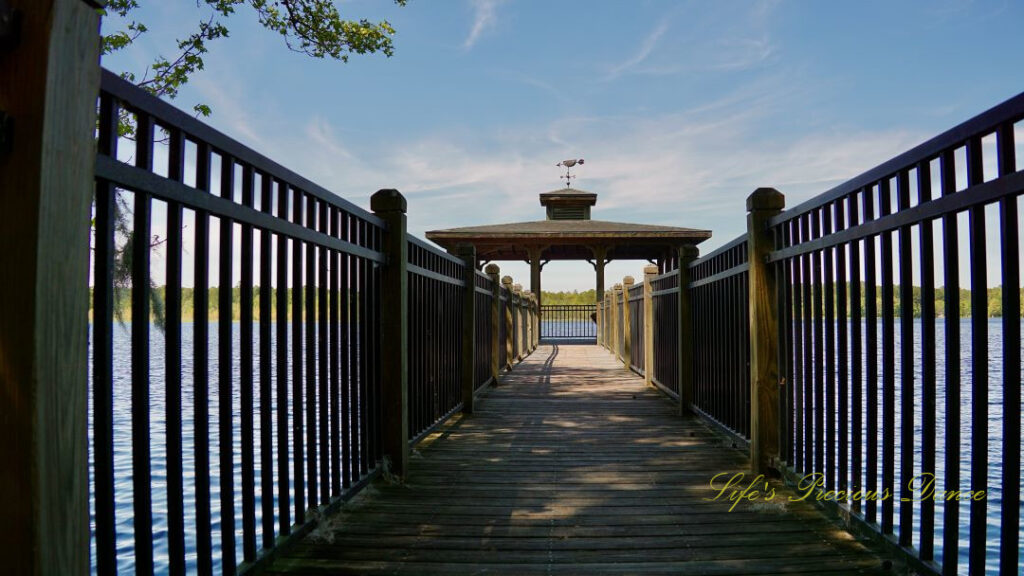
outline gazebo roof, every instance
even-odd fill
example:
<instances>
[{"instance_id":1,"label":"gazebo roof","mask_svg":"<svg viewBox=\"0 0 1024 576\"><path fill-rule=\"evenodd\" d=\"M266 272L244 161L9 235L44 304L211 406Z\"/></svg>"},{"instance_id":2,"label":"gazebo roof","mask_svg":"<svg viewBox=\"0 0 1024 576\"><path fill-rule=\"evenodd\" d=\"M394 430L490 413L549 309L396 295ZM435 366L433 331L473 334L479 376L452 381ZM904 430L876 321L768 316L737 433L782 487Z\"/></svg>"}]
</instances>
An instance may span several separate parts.
<instances>
[{"instance_id":1,"label":"gazebo roof","mask_svg":"<svg viewBox=\"0 0 1024 576\"><path fill-rule=\"evenodd\" d=\"M427 232L427 237L432 240L448 240L470 238L490 238L519 239L540 234L564 238L613 238L618 239L624 236L641 236L647 238L682 239L700 241L710 237L712 232L705 230L667 226L592 220L540 220L534 221L454 228Z\"/></svg>"},{"instance_id":2,"label":"gazebo roof","mask_svg":"<svg viewBox=\"0 0 1024 576\"><path fill-rule=\"evenodd\" d=\"M427 238L447 249L453 249L460 244L476 245L479 258L494 260L516 260L528 258L529 247L544 247L544 258L555 260L593 258L591 247L602 246L608 248L608 257L616 259L647 259L663 257L668 249L684 245L695 245L711 237L710 230L594 220L542 220L536 221L456 228L426 232Z\"/></svg>"},{"instance_id":3,"label":"gazebo roof","mask_svg":"<svg viewBox=\"0 0 1024 576\"><path fill-rule=\"evenodd\" d=\"M594 205L596 202L597 194L569 187L559 189L539 194L540 202L543 207L553 203Z\"/></svg>"},{"instance_id":4,"label":"gazebo roof","mask_svg":"<svg viewBox=\"0 0 1024 576\"><path fill-rule=\"evenodd\" d=\"M547 208L547 219L543 220L480 226L474 226L430 231L426 233L427 238L452 252L461 244L473 244L480 260L529 260L532 253L546 260L584 260L594 258L596 252L603 252L609 259L637 259L650 260L670 257L677 247L697 244L712 236L709 230L595 220L590 219L591 208L596 202L597 194L567 187L539 194L540 204Z\"/></svg>"}]
</instances>

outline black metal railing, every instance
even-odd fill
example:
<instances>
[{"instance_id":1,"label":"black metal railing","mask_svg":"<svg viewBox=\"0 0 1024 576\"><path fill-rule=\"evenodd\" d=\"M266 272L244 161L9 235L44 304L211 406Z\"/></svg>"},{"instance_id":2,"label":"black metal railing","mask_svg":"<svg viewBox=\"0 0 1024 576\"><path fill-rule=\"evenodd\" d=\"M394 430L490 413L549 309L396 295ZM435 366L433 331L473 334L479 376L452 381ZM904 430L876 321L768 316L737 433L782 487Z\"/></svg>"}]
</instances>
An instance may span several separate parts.
<instances>
[{"instance_id":1,"label":"black metal railing","mask_svg":"<svg viewBox=\"0 0 1024 576\"><path fill-rule=\"evenodd\" d=\"M744 234L705 256L690 262L689 267L691 281L688 287L693 313L694 346L693 357L693 403L695 408L736 434L749 441L750 411L750 370L747 243L748 237Z\"/></svg>"},{"instance_id":2,"label":"black metal railing","mask_svg":"<svg viewBox=\"0 0 1024 576\"><path fill-rule=\"evenodd\" d=\"M654 341L646 344L653 347L653 367L648 367L651 371L652 382L676 400L680 398L679 381L678 312L679 298L679 275L675 270L651 279L652 314Z\"/></svg>"},{"instance_id":3,"label":"black metal railing","mask_svg":"<svg viewBox=\"0 0 1024 576\"><path fill-rule=\"evenodd\" d=\"M475 319L475 328L474 333L476 344L474 348L475 352L474 365L474 389L479 390L492 383L492 329L492 302L494 297L492 280L480 271L476 271L474 291Z\"/></svg>"},{"instance_id":4,"label":"black metal railing","mask_svg":"<svg viewBox=\"0 0 1024 576\"><path fill-rule=\"evenodd\" d=\"M629 364L630 368L639 374L643 374L645 358L644 353L644 287L642 283L631 287L628 291L626 300L629 308L630 323L629 327L630 337L629 341L630 345Z\"/></svg>"},{"instance_id":5,"label":"black metal railing","mask_svg":"<svg viewBox=\"0 0 1024 576\"><path fill-rule=\"evenodd\" d=\"M789 481L808 483L819 479L823 505L867 528L881 542L897 547L918 571L950 574L1015 573L1019 570L1021 462L1021 314L1019 201L1024 189L1019 138L1024 126L1024 93L819 196L769 219L767 231L775 241L765 260L771 270L761 287L750 286L751 276L747 251L765 230L753 230L687 266L688 287L680 296L674 258L662 262L665 273L651 279L654 336L652 368L654 382L675 399L692 391L694 410L745 440L751 437L751 302L758 298L758 322L779 328L768 344L778 344L779 406L762 405L758 415L778 424L781 468ZM621 302L602 302L602 341L611 351L622 341ZM693 344L685 350L676 348L681 329L693 331ZM692 353L692 379L677 371ZM681 326L680 304L688 308L692 324ZM762 363L758 375L773 375L774 368ZM775 381L759 390L771 398ZM775 309L762 303L763 294L774 300ZM677 381L693 387L680 394ZM638 354L628 359L637 370Z\"/></svg>"},{"instance_id":6,"label":"black metal railing","mask_svg":"<svg viewBox=\"0 0 1024 576\"><path fill-rule=\"evenodd\" d=\"M1020 301L1018 201L1024 187L1016 141L1024 114L1024 95L1020 95L828 192L791 209L770 221L778 248L769 256L781 281L780 366L785 377L784 453L790 470L798 474L821 473L827 489L861 488L893 495L879 503L870 498L849 501L851 514L886 535L893 535L908 553L951 574L957 571L1015 573L1019 570L1020 496ZM937 491L985 491L988 496L967 501L916 498L909 480L921 474L934 478ZM1000 320L989 320L990 306L998 306ZM1002 290L989 293L993 280Z\"/></svg>"},{"instance_id":7,"label":"black metal railing","mask_svg":"<svg viewBox=\"0 0 1024 576\"><path fill-rule=\"evenodd\" d=\"M136 573L231 573L258 560L280 537L303 532L312 520L311 510L336 502L375 473L380 456L379 384L376 367L379 303L376 286L383 228L379 218L341 199L104 70L102 80L96 181L90 422L95 566L98 573L111 574L131 562ZM120 542L118 525L131 521L131 543ZM119 122L131 126L134 139L119 138ZM118 323L123 298L131 319ZM130 488L115 478L131 477ZM161 277L166 287L154 288Z\"/></svg>"},{"instance_id":8,"label":"black metal railing","mask_svg":"<svg viewBox=\"0 0 1024 576\"><path fill-rule=\"evenodd\" d=\"M499 302L500 300L498 325L499 333L499 347L498 345L499 359L498 365L500 369L509 366L509 354L510 346L506 345L510 338L509 331L509 326L506 320L506 315L509 311L512 298L511 292L506 287L502 286L499 293Z\"/></svg>"},{"instance_id":9,"label":"black metal railing","mask_svg":"<svg viewBox=\"0 0 1024 576\"><path fill-rule=\"evenodd\" d=\"M596 339L597 327L592 317L596 312L596 305L592 304L584 305L541 305L540 335L542 339L554 338L563 339Z\"/></svg>"},{"instance_id":10,"label":"black metal railing","mask_svg":"<svg viewBox=\"0 0 1024 576\"><path fill-rule=\"evenodd\" d=\"M465 287L463 261L410 235L408 239L409 311L409 363L408 396L409 438L415 441L460 408L462 400L461 374L463 294Z\"/></svg>"},{"instance_id":11,"label":"black metal railing","mask_svg":"<svg viewBox=\"0 0 1024 576\"><path fill-rule=\"evenodd\" d=\"M493 280L477 271L467 292L464 262L408 234L405 238L406 302L382 302L383 272L397 260L383 252L389 228L379 217L353 205L104 70L100 94L94 238L89 427L93 566L96 573L232 574L259 570L274 548L292 543L384 469L383 426L394 426L395 418L384 419L382 370L398 353L407 357L408 438L414 443L462 407L463 314L468 297L474 304L473 376L477 390L492 381L493 334L507 335L503 314L492 327ZM516 307L517 356L525 356L532 345L523 338L532 303L501 288L501 305ZM382 340L383 313L404 305L408 346ZM497 346L502 362L507 357L505 340Z\"/></svg>"}]
</instances>

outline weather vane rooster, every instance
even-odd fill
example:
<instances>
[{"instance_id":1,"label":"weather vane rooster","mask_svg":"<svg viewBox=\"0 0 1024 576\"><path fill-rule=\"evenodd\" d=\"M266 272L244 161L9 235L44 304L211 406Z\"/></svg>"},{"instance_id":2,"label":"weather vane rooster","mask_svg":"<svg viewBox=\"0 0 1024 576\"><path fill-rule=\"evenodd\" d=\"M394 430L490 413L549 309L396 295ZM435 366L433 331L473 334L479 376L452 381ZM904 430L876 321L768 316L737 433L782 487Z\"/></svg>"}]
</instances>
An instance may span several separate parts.
<instances>
[{"instance_id":1,"label":"weather vane rooster","mask_svg":"<svg viewBox=\"0 0 1024 576\"><path fill-rule=\"evenodd\" d=\"M584 159L580 158L581 159L570 159L559 162L556 166L561 167L565 167L566 171L566 174L559 178L565 178L566 182L566 187L569 188L571 179L575 178L575 175L571 175L570 169L575 166L584 164Z\"/></svg>"}]
</instances>

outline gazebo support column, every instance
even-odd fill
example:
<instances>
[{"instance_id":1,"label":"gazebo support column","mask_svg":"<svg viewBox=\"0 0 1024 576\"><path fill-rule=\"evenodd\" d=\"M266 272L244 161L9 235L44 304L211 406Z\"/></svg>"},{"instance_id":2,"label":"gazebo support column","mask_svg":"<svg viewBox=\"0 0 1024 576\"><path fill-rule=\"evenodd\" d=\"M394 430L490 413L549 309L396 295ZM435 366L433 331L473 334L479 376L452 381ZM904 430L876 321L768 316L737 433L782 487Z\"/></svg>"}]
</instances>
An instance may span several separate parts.
<instances>
[{"instance_id":1,"label":"gazebo support column","mask_svg":"<svg viewBox=\"0 0 1024 576\"><path fill-rule=\"evenodd\" d=\"M591 246L594 257L594 264L596 276L596 288L595 301L600 303L604 298L605 274L605 266L607 259L608 248L605 246Z\"/></svg>"}]
</instances>

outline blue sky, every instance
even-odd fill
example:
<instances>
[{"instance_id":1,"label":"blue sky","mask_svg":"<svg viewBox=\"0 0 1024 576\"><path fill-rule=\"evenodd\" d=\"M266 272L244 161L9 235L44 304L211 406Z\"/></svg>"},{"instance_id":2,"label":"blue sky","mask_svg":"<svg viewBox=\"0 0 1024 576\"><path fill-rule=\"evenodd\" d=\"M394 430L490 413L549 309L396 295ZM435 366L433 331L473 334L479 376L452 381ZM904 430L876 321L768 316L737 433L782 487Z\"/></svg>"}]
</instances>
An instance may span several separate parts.
<instances>
[{"instance_id":1,"label":"blue sky","mask_svg":"<svg viewBox=\"0 0 1024 576\"><path fill-rule=\"evenodd\" d=\"M396 29L394 57L354 56L347 65L290 52L279 37L262 29L244 7L229 22L232 37L211 43L205 67L182 92L176 103L187 110L198 101L213 107L210 124L363 207L378 188L399 188L409 200L409 227L418 236L431 229L544 218L536 194L559 187L557 162L564 158L585 157L574 185L599 194L593 218L712 229L714 237L700 247L705 253L745 230L745 197L758 186L774 186L787 195L788 206L801 202L1024 90L1024 3L1008 1L848 2L788 1L735 2L475 0L412 0L403 8L383 0L338 1L345 18L388 19ZM156 53L172 56L175 38L186 35L205 13L187 2L150 2L136 15L152 29L131 50L103 60L108 69L141 71ZM551 263L544 271L544 289L591 289L593 269L586 263ZM626 274L640 275L642 261L609 264L609 284ZM524 263L501 263L503 270L527 284L529 270Z\"/></svg>"}]
</instances>

